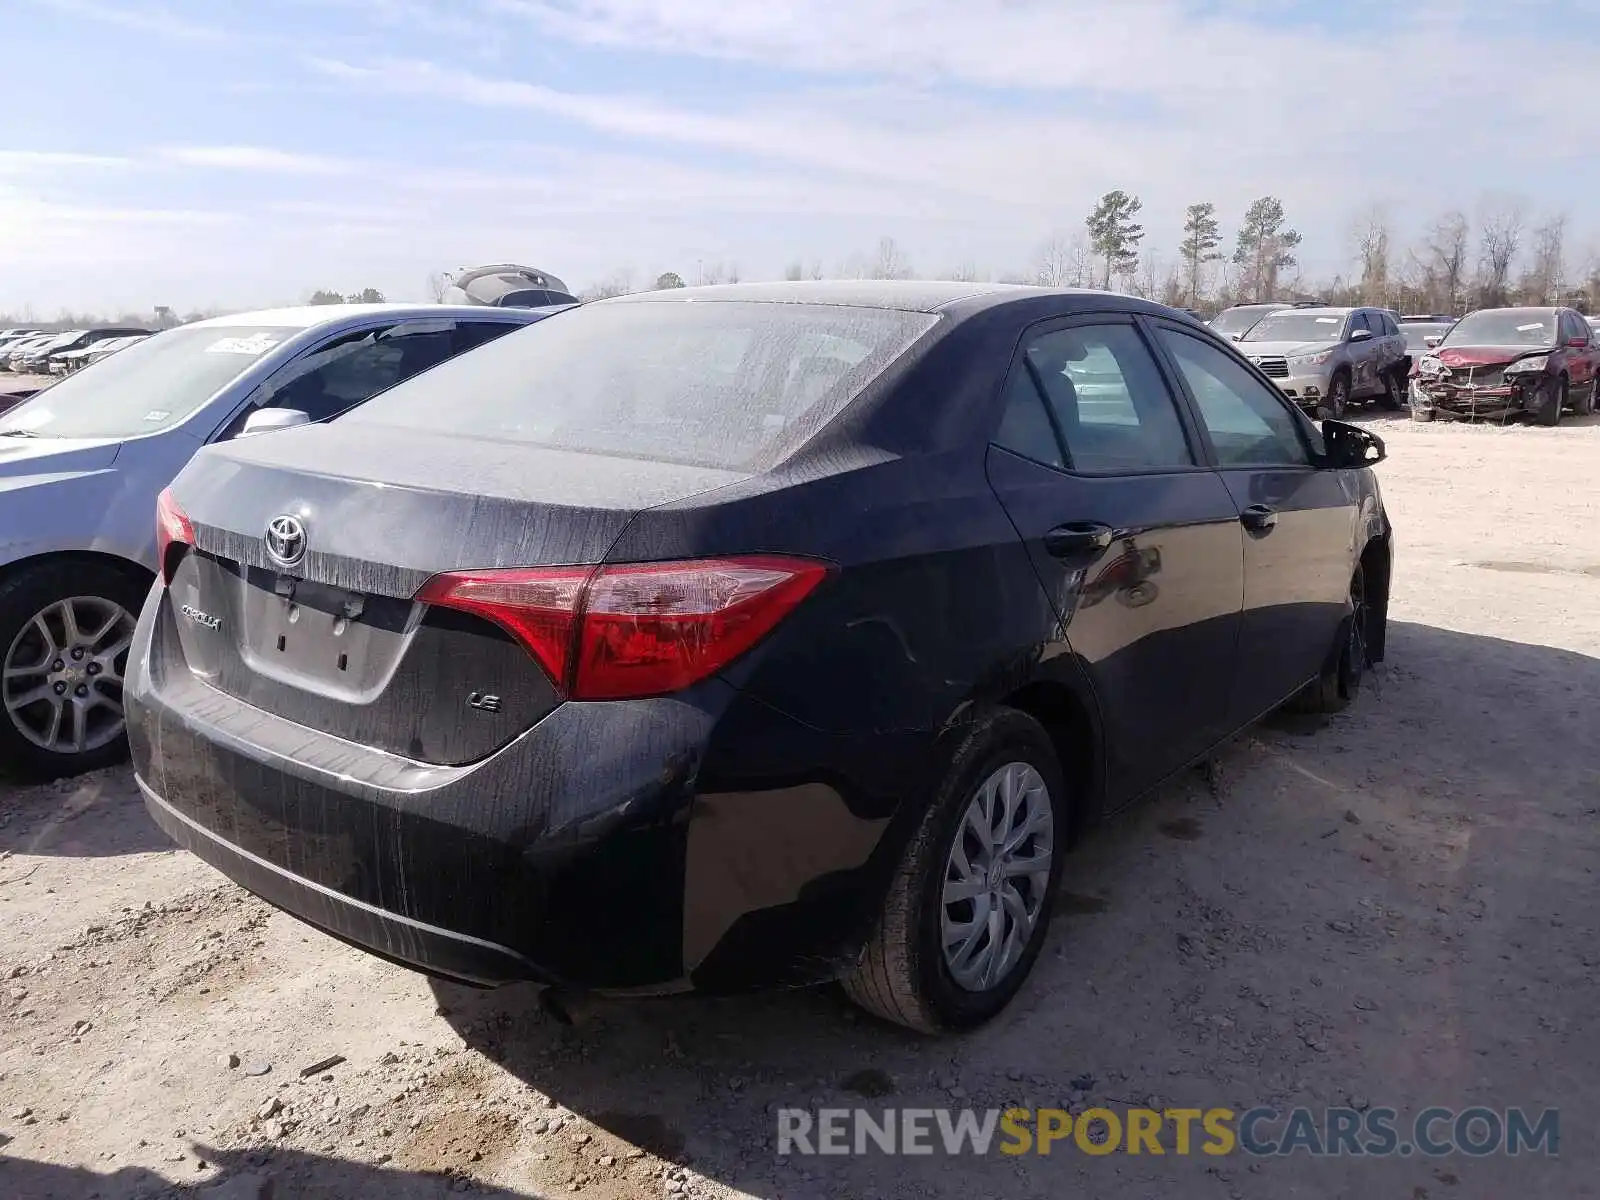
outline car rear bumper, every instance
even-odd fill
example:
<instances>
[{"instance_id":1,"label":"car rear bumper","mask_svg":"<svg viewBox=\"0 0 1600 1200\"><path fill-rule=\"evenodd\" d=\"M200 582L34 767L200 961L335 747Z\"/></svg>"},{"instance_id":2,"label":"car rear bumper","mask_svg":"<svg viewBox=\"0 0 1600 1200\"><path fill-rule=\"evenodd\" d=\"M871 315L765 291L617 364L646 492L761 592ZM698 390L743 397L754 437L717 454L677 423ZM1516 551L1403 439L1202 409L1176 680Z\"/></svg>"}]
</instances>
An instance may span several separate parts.
<instances>
[{"instance_id":1,"label":"car rear bumper","mask_svg":"<svg viewBox=\"0 0 1600 1200\"><path fill-rule=\"evenodd\" d=\"M557 981L515 950L404 916L355 899L297 875L279 865L228 842L166 802L142 779L137 780L148 811L159 827L176 842L264 900L337 937L390 960L444 978L481 985L531 980Z\"/></svg>"},{"instance_id":2,"label":"car rear bumper","mask_svg":"<svg viewBox=\"0 0 1600 1200\"><path fill-rule=\"evenodd\" d=\"M864 940L901 843L884 835L927 750L926 741L879 735L863 742L817 733L716 679L675 696L640 701L562 704L507 746L472 764L443 767L360 746L257 708L213 688L183 661L165 589L158 582L140 617L124 694L135 773L153 818L170 836L247 889L309 923L383 957L438 975L481 984L527 980L606 990L739 990L756 985L807 983L834 975Z\"/></svg>"}]
</instances>

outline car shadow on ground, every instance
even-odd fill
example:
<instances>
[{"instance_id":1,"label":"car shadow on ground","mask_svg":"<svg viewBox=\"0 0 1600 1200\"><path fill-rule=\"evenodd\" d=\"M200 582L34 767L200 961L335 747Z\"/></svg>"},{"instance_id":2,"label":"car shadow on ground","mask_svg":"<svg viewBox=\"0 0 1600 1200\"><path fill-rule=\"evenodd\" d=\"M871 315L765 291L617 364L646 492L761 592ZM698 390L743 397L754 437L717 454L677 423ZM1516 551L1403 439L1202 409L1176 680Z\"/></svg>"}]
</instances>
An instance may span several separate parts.
<instances>
[{"instance_id":1,"label":"car shadow on ground","mask_svg":"<svg viewBox=\"0 0 1600 1200\"><path fill-rule=\"evenodd\" d=\"M19 786L0 775L0 850L18 855L64 857L109 857L172 849L172 844L149 817L128 768L118 767L37 786Z\"/></svg>"},{"instance_id":2,"label":"car shadow on ground","mask_svg":"<svg viewBox=\"0 0 1600 1200\"><path fill-rule=\"evenodd\" d=\"M195 1146L196 1155L215 1169L200 1183L174 1184L146 1168L129 1167L103 1172L84 1167L35 1162L7 1156L0 1137L0 1194L8 1200L279 1200L427 1200L452 1194L459 1177L439 1172L411 1172L305 1153L287 1151L236 1153ZM490 1195L509 1200L540 1200L540 1193L503 1190L474 1190L478 1200Z\"/></svg>"},{"instance_id":3,"label":"car shadow on ground","mask_svg":"<svg viewBox=\"0 0 1600 1200\"><path fill-rule=\"evenodd\" d=\"M1428 837L1485 819L1500 824L1535 798L1561 817L1597 812L1594 766L1581 756L1534 756L1508 749L1552 738L1589 738L1600 706L1600 659L1569 651L1391 621L1389 665L1370 674L1358 703L1335 717L1269 719L1219 756L1224 801L1193 771L1088 835L1071 853L1048 948L1022 997L989 1030L945 1041L921 1038L858 1013L833 989L732 999L680 998L595 1002L569 1029L540 1012L535 989L518 986L487 993L436 982L440 1011L466 1042L522 1080L622 1140L761 1197L812 1195L805 1185L855 1161L808 1159L810 1173L774 1159L776 1108L834 1105L1065 1103L1076 1071L1093 1074L1122 1050L1136 1060L1140 1041L1126 1025L1146 1002L1159 1022L1186 977L1173 969L1172 922L1202 919L1208 929L1223 901L1282 888L1283 857L1299 846L1307 858L1332 855L1318 868L1335 917L1415 835L1419 847L1389 880L1401 901L1433 885L1414 878L1430 860ZM1415 1080L1385 1056L1370 1090L1402 1091ZM1263 1026L1260 1041L1318 1061L1292 1030ZM1093 1008L1093 998L1153 990L1125 1015ZM1292 974L1306 964L1279 964L1264 952L1244 978ZM1170 1086L1165 1068L1157 1078L1128 1079L1120 1091L1135 1096ZM1256 1102L1271 1089L1265 1078L1244 1079L1237 1102ZM894 1175L850 1176L851 1194L866 1194ZM1479 1027L1460 1036L1492 1038L1493 1007L1485 1006ZM1312 969L1344 949L1335 945L1312 953ZM1498 816L1474 811L1484 797L1497 798ZM1073 1005L1087 979L1090 1008ZM1298 933L1307 917L1297 912L1288 928ZM1252 934L1265 947L1278 933Z\"/></svg>"}]
</instances>

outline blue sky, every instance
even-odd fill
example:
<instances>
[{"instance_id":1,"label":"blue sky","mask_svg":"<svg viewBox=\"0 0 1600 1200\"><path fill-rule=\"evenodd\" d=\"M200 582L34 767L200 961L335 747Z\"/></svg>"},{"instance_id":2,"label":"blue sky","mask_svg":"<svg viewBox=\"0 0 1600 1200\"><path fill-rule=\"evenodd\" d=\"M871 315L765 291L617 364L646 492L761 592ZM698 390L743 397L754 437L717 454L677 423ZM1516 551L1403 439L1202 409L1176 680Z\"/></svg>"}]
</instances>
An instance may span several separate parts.
<instances>
[{"instance_id":1,"label":"blue sky","mask_svg":"<svg viewBox=\"0 0 1600 1200\"><path fill-rule=\"evenodd\" d=\"M1051 237L1073 238L1097 195L1120 186L1144 198L1148 249L1171 259L1184 204L1216 201L1227 235L1254 196L1278 194L1304 237L1302 267L1315 278L1350 269L1353 222L1379 204L1408 244L1441 212L1521 206L1529 223L1568 213L1567 261L1578 270L1600 249L1600 125L1589 102L1600 82L1600 0L1314 3L1309 0L207 0L6 0L0 14L9 120L0 125L0 309L235 308L303 299L318 286L422 298L432 271L492 261L532 262L580 286L628 269L636 281L721 263L748 278L774 277L795 260L840 274L891 235L920 274L1026 272Z\"/></svg>"}]
</instances>

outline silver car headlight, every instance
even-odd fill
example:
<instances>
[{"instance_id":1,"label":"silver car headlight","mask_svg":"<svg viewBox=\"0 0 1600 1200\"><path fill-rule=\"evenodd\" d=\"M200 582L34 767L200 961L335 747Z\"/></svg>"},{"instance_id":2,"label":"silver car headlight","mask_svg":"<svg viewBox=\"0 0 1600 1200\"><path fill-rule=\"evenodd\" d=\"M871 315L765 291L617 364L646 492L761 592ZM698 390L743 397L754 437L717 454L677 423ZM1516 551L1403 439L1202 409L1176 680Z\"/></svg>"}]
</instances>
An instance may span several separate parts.
<instances>
[{"instance_id":1,"label":"silver car headlight","mask_svg":"<svg viewBox=\"0 0 1600 1200\"><path fill-rule=\"evenodd\" d=\"M1327 363L1333 356L1333 350L1327 350L1319 353L1289 357L1287 361L1290 367L1304 368L1321 366Z\"/></svg>"},{"instance_id":2,"label":"silver car headlight","mask_svg":"<svg viewBox=\"0 0 1600 1200\"><path fill-rule=\"evenodd\" d=\"M1548 354L1518 360L1505 367L1504 374L1544 371L1548 364Z\"/></svg>"}]
</instances>

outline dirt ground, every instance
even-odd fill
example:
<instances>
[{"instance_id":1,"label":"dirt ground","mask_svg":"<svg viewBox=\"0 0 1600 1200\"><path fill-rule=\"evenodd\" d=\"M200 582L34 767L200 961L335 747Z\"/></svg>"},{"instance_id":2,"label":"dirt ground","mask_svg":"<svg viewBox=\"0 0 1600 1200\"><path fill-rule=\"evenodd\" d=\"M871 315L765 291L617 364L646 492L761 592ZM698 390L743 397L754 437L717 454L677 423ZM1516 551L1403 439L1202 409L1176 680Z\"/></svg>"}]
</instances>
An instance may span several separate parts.
<instances>
[{"instance_id":1,"label":"dirt ground","mask_svg":"<svg viewBox=\"0 0 1600 1200\"><path fill-rule=\"evenodd\" d=\"M1020 1001L991 1027L963 1039L924 1041L858 1015L834 992L604 1004L567 1029L541 1015L528 992L468 993L381 963L276 913L169 845L146 819L125 771L0 796L0 1197L172 1196L402 1198L454 1192L596 1197L1169 1197L1264 1200L1354 1196L1417 1200L1600 1195L1591 1115L1600 1110L1595 871L1600 854L1600 419L1504 429L1372 420L1392 451L1379 473L1398 530L1390 655L1351 710L1314 728L1281 720L1252 732L1222 757L1215 794L1198 772L1090 837L1073 854L1050 943ZM1140 1103L1170 1106L1332 1105L1561 1107L1560 1158L1087 1157L1067 1146L1045 1157L776 1159L776 1107Z\"/></svg>"}]
</instances>

